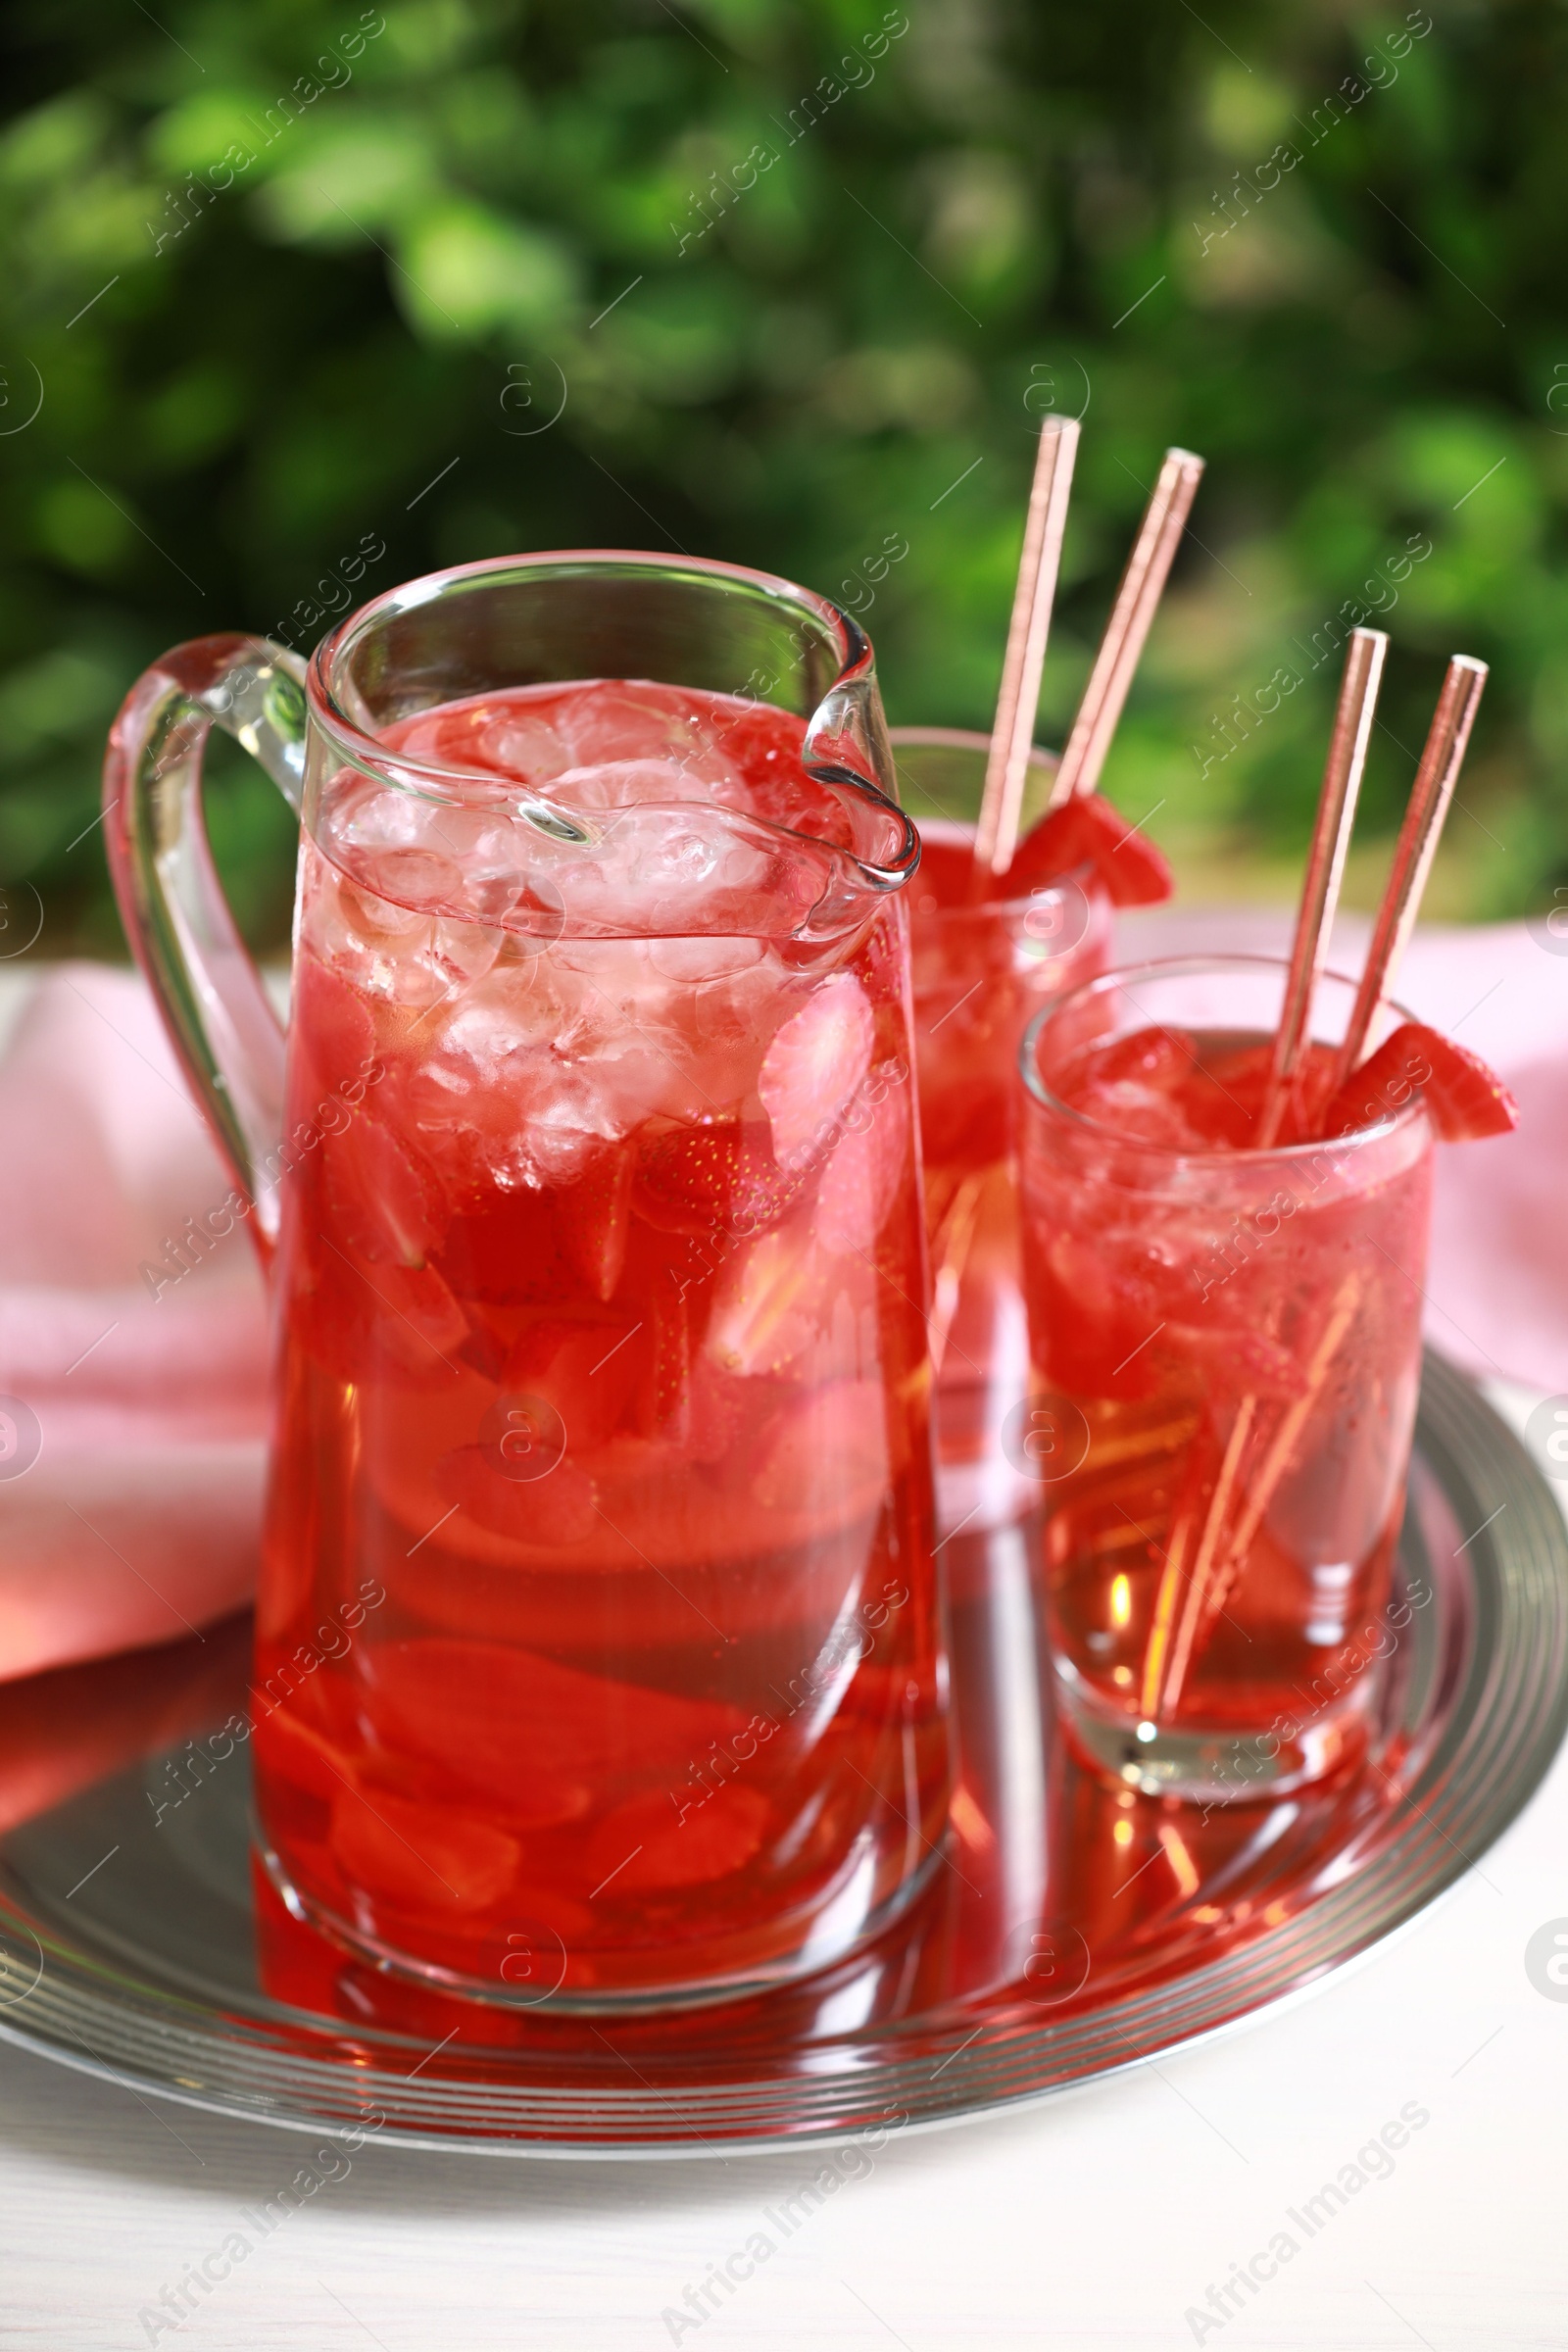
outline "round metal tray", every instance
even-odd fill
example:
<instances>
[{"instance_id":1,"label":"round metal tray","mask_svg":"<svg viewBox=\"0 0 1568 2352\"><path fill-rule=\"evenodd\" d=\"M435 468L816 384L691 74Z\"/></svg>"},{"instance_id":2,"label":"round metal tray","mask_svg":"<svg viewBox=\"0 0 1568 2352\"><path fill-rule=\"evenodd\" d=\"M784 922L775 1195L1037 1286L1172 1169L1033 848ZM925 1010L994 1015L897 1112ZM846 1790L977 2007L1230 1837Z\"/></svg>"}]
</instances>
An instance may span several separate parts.
<instances>
[{"instance_id":1,"label":"round metal tray","mask_svg":"<svg viewBox=\"0 0 1568 2352\"><path fill-rule=\"evenodd\" d=\"M546 1981L537 2007L500 2009L429 1993L348 1958L288 1916L251 1861L243 1745L220 1757L206 1737L246 1702L247 1619L172 1648L56 1674L8 1689L0 1728L0 2034L148 2092L281 2126L358 2130L407 2144L573 2156L669 2155L933 2125L1054 2092L1217 2032L1317 1982L1412 1918L1480 1858L1539 1784L1568 1720L1568 1541L1553 1494L1512 1435L1457 1372L1429 1356L1399 1566L1406 1607L1392 1610L1370 1759L1356 1775L1293 1798L1210 1810L1108 1788L1073 1764L1053 1725L1027 1527L953 1542L955 1691L961 1758L945 1864L918 1904L883 1941L806 1985L686 2014L595 2021L552 2014Z\"/></svg>"}]
</instances>

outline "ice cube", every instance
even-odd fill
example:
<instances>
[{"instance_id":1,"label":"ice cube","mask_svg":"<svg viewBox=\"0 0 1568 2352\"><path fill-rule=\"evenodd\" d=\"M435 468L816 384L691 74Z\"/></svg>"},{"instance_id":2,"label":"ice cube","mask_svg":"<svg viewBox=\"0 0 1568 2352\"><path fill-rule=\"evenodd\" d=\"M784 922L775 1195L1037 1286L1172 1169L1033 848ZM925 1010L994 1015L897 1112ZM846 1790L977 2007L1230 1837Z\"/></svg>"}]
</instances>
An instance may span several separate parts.
<instances>
[{"instance_id":1,"label":"ice cube","mask_svg":"<svg viewBox=\"0 0 1568 2352\"><path fill-rule=\"evenodd\" d=\"M322 816L322 846L339 866L368 892L487 926L502 925L537 949L561 934L567 907L556 873L562 869L562 847L507 807L463 808L422 802L414 796L389 792L360 796Z\"/></svg>"},{"instance_id":2,"label":"ice cube","mask_svg":"<svg viewBox=\"0 0 1568 2352\"><path fill-rule=\"evenodd\" d=\"M681 1018L692 992L660 973L652 960L654 943L633 940L572 941L561 941L551 956L558 970L575 981L574 1003L556 1043L561 1056L592 1071L604 1093L606 1113L620 1135L656 1112L687 1122L712 1107L711 1089L700 1080L700 1049L689 1019Z\"/></svg>"},{"instance_id":3,"label":"ice cube","mask_svg":"<svg viewBox=\"0 0 1568 2352\"><path fill-rule=\"evenodd\" d=\"M483 760L482 738L487 727L495 722L495 711L483 703L457 707L440 707L408 719L397 721L382 733L392 753L405 753L413 759L460 766Z\"/></svg>"},{"instance_id":4,"label":"ice cube","mask_svg":"<svg viewBox=\"0 0 1568 2352\"><path fill-rule=\"evenodd\" d=\"M322 849L352 869L358 862L355 853L413 847L427 848L445 854L439 830L442 820L455 813L439 803L365 778L345 784L341 776L333 778L324 792L318 820Z\"/></svg>"},{"instance_id":5,"label":"ice cube","mask_svg":"<svg viewBox=\"0 0 1568 2352\"><path fill-rule=\"evenodd\" d=\"M657 696L641 694L635 688L599 680L560 699L553 711L553 723L578 764L584 766L650 757L655 759L704 751L711 744L708 731L696 717L681 710L669 689L659 689Z\"/></svg>"},{"instance_id":6,"label":"ice cube","mask_svg":"<svg viewBox=\"0 0 1568 2352\"><path fill-rule=\"evenodd\" d=\"M512 944L481 983L472 989L440 1025L447 1046L479 1063L499 1065L518 1054L544 1051L558 1034L573 999L570 985L563 980L553 958L526 957L514 960Z\"/></svg>"},{"instance_id":7,"label":"ice cube","mask_svg":"<svg viewBox=\"0 0 1568 2352\"><path fill-rule=\"evenodd\" d=\"M794 1011L797 1000L785 992L793 974L760 941L724 942L725 947L754 949L754 959L743 964L738 959L719 975L701 983L695 990L691 1018L703 1050L699 1067L703 1082L717 1102L737 1101L756 1092L763 1054L783 1015ZM684 946L711 948L722 943L691 941ZM661 943L661 953L676 943Z\"/></svg>"},{"instance_id":8,"label":"ice cube","mask_svg":"<svg viewBox=\"0 0 1568 2352\"><path fill-rule=\"evenodd\" d=\"M557 1185L576 1180L603 1145L619 1141L653 1112L693 1120L710 1106L693 1074L693 1043L679 1026L649 1017L650 993L656 1008L663 987L649 991L642 942L583 943L518 961L513 951L440 1019L411 1086L412 1112L433 1154L451 1169L504 1184Z\"/></svg>"},{"instance_id":9,"label":"ice cube","mask_svg":"<svg viewBox=\"0 0 1568 2352\"><path fill-rule=\"evenodd\" d=\"M340 878L338 886L338 903L344 918L366 942L401 938L425 927L429 918L423 914Z\"/></svg>"},{"instance_id":10,"label":"ice cube","mask_svg":"<svg viewBox=\"0 0 1568 2352\"><path fill-rule=\"evenodd\" d=\"M568 691L552 708L552 722L568 745L574 764L598 769L614 763L650 760L674 764L683 778L677 798L722 796L741 806L750 806L744 773L728 747L737 719L727 709L716 710L675 688L601 683Z\"/></svg>"},{"instance_id":11,"label":"ice cube","mask_svg":"<svg viewBox=\"0 0 1568 2352\"><path fill-rule=\"evenodd\" d=\"M602 1071L557 1062L544 1073L530 1069L531 1093L515 1097L520 1123L514 1150L528 1181L552 1188L579 1181L605 1143L617 1141L635 1121L627 1117L626 1105L616 1100Z\"/></svg>"},{"instance_id":12,"label":"ice cube","mask_svg":"<svg viewBox=\"0 0 1568 2352\"><path fill-rule=\"evenodd\" d=\"M545 783L558 778L571 765L571 757L557 731L542 718L525 715L515 710L507 710L494 717L487 715L475 733L475 752L490 765L524 782Z\"/></svg>"},{"instance_id":13,"label":"ice cube","mask_svg":"<svg viewBox=\"0 0 1568 2352\"><path fill-rule=\"evenodd\" d=\"M749 866L756 858L744 845L731 845L720 825L697 815L672 818L661 811L653 810L626 816L605 840L606 863L612 859L624 870L634 885L658 905L661 894L673 893L680 900L694 890L705 892L723 867L723 880L732 882L731 865Z\"/></svg>"},{"instance_id":14,"label":"ice cube","mask_svg":"<svg viewBox=\"0 0 1568 2352\"><path fill-rule=\"evenodd\" d=\"M573 871L583 908L606 927L647 935L771 935L792 931L818 893L819 882L790 890L788 868L774 843L757 829L739 829L732 812L689 801L680 810L647 807L627 808L608 825L592 858Z\"/></svg>"},{"instance_id":15,"label":"ice cube","mask_svg":"<svg viewBox=\"0 0 1568 2352\"><path fill-rule=\"evenodd\" d=\"M344 819L325 855L308 852L300 933L322 960L370 994L411 1010L422 1011L481 978L497 958L505 934L493 924L463 919L472 904L460 863L431 840L432 812L398 793L360 795L340 812Z\"/></svg>"},{"instance_id":16,"label":"ice cube","mask_svg":"<svg viewBox=\"0 0 1568 2352\"><path fill-rule=\"evenodd\" d=\"M440 918L431 923L428 938L419 944L419 956L431 975L441 980L443 995L471 987L486 974L495 963L506 935L498 927Z\"/></svg>"},{"instance_id":17,"label":"ice cube","mask_svg":"<svg viewBox=\"0 0 1568 2352\"><path fill-rule=\"evenodd\" d=\"M701 783L684 762L669 759L642 758L567 768L554 780L550 797L574 808L609 808L649 803L673 804L706 797Z\"/></svg>"},{"instance_id":18,"label":"ice cube","mask_svg":"<svg viewBox=\"0 0 1568 2352\"><path fill-rule=\"evenodd\" d=\"M568 1014L568 1001L552 984L545 957L496 965L477 986L460 996L450 1012L431 1021L425 1050L409 1068L404 1086L409 1117L429 1158L453 1184L514 1187L566 1181L580 1172L605 1142L616 1140L592 1083L561 1060L552 1048Z\"/></svg>"},{"instance_id":19,"label":"ice cube","mask_svg":"<svg viewBox=\"0 0 1568 2352\"><path fill-rule=\"evenodd\" d=\"M1193 1125L1171 1095L1160 1086L1131 1079L1090 1082L1079 1091L1074 1105L1082 1115L1131 1140L1180 1152L1209 1150L1202 1133Z\"/></svg>"},{"instance_id":20,"label":"ice cube","mask_svg":"<svg viewBox=\"0 0 1568 2352\"><path fill-rule=\"evenodd\" d=\"M463 903L463 874L453 858L426 846L402 846L363 852L356 865L356 877L361 888L390 902L415 910L460 909Z\"/></svg>"},{"instance_id":21,"label":"ice cube","mask_svg":"<svg viewBox=\"0 0 1568 2352\"><path fill-rule=\"evenodd\" d=\"M681 937L651 941L647 959L653 968L669 978L694 983L726 979L756 969L767 956L764 943L758 939L719 937Z\"/></svg>"}]
</instances>

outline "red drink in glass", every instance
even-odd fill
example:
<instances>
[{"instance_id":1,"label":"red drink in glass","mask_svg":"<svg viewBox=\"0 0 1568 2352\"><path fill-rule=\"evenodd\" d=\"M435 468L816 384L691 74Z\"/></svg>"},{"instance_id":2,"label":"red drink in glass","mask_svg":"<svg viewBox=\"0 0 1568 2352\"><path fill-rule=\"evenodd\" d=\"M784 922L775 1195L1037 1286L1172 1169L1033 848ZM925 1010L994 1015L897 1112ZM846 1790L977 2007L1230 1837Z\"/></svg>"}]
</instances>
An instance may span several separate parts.
<instances>
[{"instance_id":1,"label":"red drink in glass","mask_svg":"<svg viewBox=\"0 0 1568 2352\"><path fill-rule=\"evenodd\" d=\"M1283 967L1242 957L1110 973L1048 1010L1026 1042L1023 1168L1026 1274L1034 1373L1029 1431L1019 1442L1046 1497L1045 1568L1053 1640L1070 1726L1095 1760L1141 1788L1222 1798L1294 1787L1360 1750L1376 1677L1367 1671L1398 1643L1389 1596L1419 1382L1421 1305L1430 1207L1432 1131L1409 1086L1396 1087L1355 1132L1260 1152L1250 1147L1268 1068ZM1331 1036L1354 992L1330 975L1317 1000ZM1307 1090L1321 1100L1331 1054L1314 1046Z\"/></svg>"},{"instance_id":2,"label":"red drink in glass","mask_svg":"<svg viewBox=\"0 0 1568 2352\"><path fill-rule=\"evenodd\" d=\"M945 1528L977 1532L1031 1510L1038 1491L1012 1468L1002 1446L1001 1426L1027 1382L1028 1343L1022 1293L1014 1138L1018 1046L1027 1022L1052 997L1102 970L1110 953L1112 906L1088 864L1035 883L1015 896L970 903L974 825L925 813L930 807L977 806L988 753L987 738L951 730L899 729L892 734L903 794L921 827L922 862L910 891L911 963L927 1227L933 1273L932 1351L936 1364L938 1515ZM1048 788L1055 760L1036 753L1031 780Z\"/></svg>"}]
</instances>

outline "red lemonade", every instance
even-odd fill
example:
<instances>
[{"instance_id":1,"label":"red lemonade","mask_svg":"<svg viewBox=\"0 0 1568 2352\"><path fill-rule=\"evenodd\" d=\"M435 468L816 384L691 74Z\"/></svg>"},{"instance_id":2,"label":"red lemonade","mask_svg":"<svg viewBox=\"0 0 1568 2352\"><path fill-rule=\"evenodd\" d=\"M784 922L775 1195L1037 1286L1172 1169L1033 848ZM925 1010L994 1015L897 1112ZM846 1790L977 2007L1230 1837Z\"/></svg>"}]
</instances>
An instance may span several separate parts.
<instances>
[{"instance_id":1,"label":"red lemonade","mask_svg":"<svg viewBox=\"0 0 1568 2352\"><path fill-rule=\"evenodd\" d=\"M971 905L972 828L925 822L921 867L911 887L911 950L927 1228L933 1268L933 1351L938 1358L937 1424L939 1505L946 1525L976 1528L1018 1515L1033 1505L1034 1492L1011 1472L1000 1448L1000 1426L1017 1400L1027 1370L1027 1336L1021 1289L1014 1130L1018 1048L1029 1017L1053 995L1097 973L1107 961L1111 906L1087 865L1019 896Z\"/></svg>"},{"instance_id":2,"label":"red lemonade","mask_svg":"<svg viewBox=\"0 0 1568 2352\"><path fill-rule=\"evenodd\" d=\"M903 728L891 737L905 796L919 821L923 858L909 892L911 957L927 1226L933 1272L932 1353L937 1366L938 1508L944 1534L960 1526L972 1532L1028 1514L1038 1499L1038 1485L1009 1462L1004 1432L1027 1382L1028 1344L1021 1279L1015 1140L1019 1045L1028 1020L1049 1001L1102 970L1109 958L1114 907L1168 897L1171 873L1157 850L1097 794L1075 797L1029 827L1004 873L988 875L976 897L975 825L945 812L980 807L990 752L989 738L948 728ZM1049 806L1058 765L1052 755L1032 753L1026 797Z\"/></svg>"},{"instance_id":3,"label":"red lemonade","mask_svg":"<svg viewBox=\"0 0 1568 2352\"><path fill-rule=\"evenodd\" d=\"M802 767L803 721L765 704L639 681L594 680L470 696L381 729L385 750L454 770L454 797L340 775L302 853L285 1129L295 1140L276 1263L278 1385L258 1678L285 1695L256 1726L261 1816L270 1866L296 1907L361 1948L500 1998L594 2003L756 1983L837 1957L917 1881L942 1835L948 1769L931 1517L924 1262L902 906L889 897L845 909L833 878L852 840L841 801ZM517 847L525 817L553 854L532 867Z\"/></svg>"},{"instance_id":4,"label":"red lemonade","mask_svg":"<svg viewBox=\"0 0 1568 2352\"><path fill-rule=\"evenodd\" d=\"M1073 811L1069 838L1055 818L1027 836L1016 871L994 879L988 897L974 900L974 823L968 820L981 802L990 739L951 728L900 728L891 736L904 798L918 821L923 855L908 894L922 1157L932 1276L939 1517L944 1534L960 1526L974 1533L1031 1510L1037 1494L1007 1463L1000 1432L1027 1377L1027 1336L1021 1287L1014 1136L1018 1047L1028 1019L1053 996L1102 969L1108 955L1113 895ZM1056 763L1038 752L1031 760L1030 794L1038 802L1049 795Z\"/></svg>"}]
</instances>

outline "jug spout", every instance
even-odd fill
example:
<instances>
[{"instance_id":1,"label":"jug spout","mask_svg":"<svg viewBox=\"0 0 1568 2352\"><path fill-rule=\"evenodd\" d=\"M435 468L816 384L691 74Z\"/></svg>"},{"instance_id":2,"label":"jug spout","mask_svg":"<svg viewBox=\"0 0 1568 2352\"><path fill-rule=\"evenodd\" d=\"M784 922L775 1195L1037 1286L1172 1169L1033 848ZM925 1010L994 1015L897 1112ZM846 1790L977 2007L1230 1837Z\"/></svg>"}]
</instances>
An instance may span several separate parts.
<instances>
[{"instance_id":1,"label":"jug spout","mask_svg":"<svg viewBox=\"0 0 1568 2352\"><path fill-rule=\"evenodd\" d=\"M851 641L851 661L816 709L808 725L803 755L808 771L827 781L824 768L848 769L858 781L868 782L895 805L898 800L896 769L874 668L872 649L852 620L842 616Z\"/></svg>"}]
</instances>

